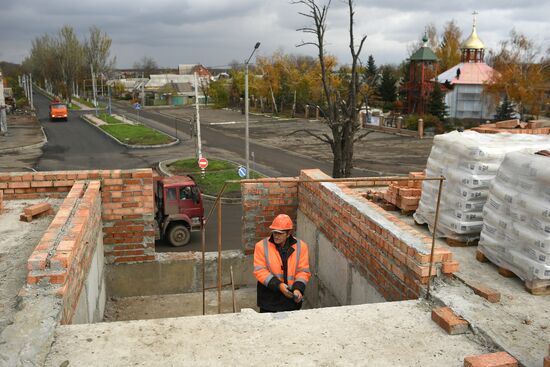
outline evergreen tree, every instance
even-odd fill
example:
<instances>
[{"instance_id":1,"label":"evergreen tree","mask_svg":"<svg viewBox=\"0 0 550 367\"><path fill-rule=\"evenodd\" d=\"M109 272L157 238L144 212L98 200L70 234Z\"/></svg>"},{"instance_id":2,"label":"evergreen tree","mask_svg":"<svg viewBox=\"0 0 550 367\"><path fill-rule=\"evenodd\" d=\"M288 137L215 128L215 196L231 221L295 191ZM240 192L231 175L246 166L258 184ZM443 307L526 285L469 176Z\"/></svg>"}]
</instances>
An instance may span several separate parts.
<instances>
[{"instance_id":1,"label":"evergreen tree","mask_svg":"<svg viewBox=\"0 0 550 367\"><path fill-rule=\"evenodd\" d=\"M506 94L501 104L496 109L496 119L500 121L504 120L508 120L513 118L514 110L514 104L509 100L507 95Z\"/></svg>"},{"instance_id":2,"label":"evergreen tree","mask_svg":"<svg viewBox=\"0 0 550 367\"><path fill-rule=\"evenodd\" d=\"M444 101L444 94L440 87L439 83L435 82L434 90L430 93L430 99L428 105L428 112L432 115L437 117L441 122L446 117L448 108Z\"/></svg>"},{"instance_id":3,"label":"evergreen tree","mask_svg":"<svg viewBox=\"0 0 550 367\"><path fill-rule=\"evenodd\" d=\"M380 96L384 102L395 102L397 97L396 78L393 76L392 71L389 67L384 67L382 71L382 76L380 84L378 90Z\"/></svg>"},{"instance_id":4,"label":"evergreen tree","mask_svg":"<svg viewBox=\"0 0 550 367\"><path fill-rule=\"evenodd\" d=\"M365 75L367 78L368 79L374 78L376 75L378 71L378 69L375 63L375 61L372 55L369 55L367 63L367 67L365 71Z\"/></svg>"}]
</instances>

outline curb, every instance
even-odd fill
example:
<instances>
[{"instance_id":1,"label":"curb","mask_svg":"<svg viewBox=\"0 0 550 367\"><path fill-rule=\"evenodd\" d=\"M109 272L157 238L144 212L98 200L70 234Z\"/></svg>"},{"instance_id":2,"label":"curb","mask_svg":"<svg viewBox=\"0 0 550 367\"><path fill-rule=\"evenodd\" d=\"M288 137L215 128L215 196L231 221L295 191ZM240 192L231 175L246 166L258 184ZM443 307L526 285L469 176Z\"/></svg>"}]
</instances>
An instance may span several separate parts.
<instances>
[{"instance_id":1,"label":"curb","mask_svg":"<svg viewBox=\"0 0 550 367\"><path fill-rule=\"evenodd\" d=\"M180 159L186 159L184 158L176 158L162 161L159 161L158 166L159 170L166 176L172 176L172 172L171 174L165 166ZM242 202L242 198L235 198L221 197L221 202L225 204L239 204ZM204 194L202 194L203 198L209 201L216 201L216 196ZM221 160L232 163L238 165L238 163L225 159L217 158L215 159ZM253 171L260 174L262 174L257 171Z\"/></svg>"},{"instance_id":2,"label":"curb","mask_svg":"<svg viewBox=\"0 0 550 367\"><path fill-rule=\"evenodd\" d=\"M115 137L104 130L90 120L89 119L85 113L79 117L84 121L96 128L119 144L124 146L128 148L137 149L147 149L160 148L169 147L180 143L180 139L177 139L173 142L165 144L151 145L133 145L124 143L119 140ZM146 126L151 129L159 132L172 138L174 138L159 130Z\"/></svg>"},{"instance_id":3,"label":"curb","mask_svg":"<svg viewBox=\"0 0 550 367\"><path fill-rule=\"evenodd\" d=\"M18 147L2 149L0 149L0 153L8 153L17 152L30 149L35 149L42 148L45 144L49 143L48 142L47 136L44 130L44 127L41 126L40 128L42 132L43 136L43 138L42 142L37 143Z\"/></svg>"}]
</instances>

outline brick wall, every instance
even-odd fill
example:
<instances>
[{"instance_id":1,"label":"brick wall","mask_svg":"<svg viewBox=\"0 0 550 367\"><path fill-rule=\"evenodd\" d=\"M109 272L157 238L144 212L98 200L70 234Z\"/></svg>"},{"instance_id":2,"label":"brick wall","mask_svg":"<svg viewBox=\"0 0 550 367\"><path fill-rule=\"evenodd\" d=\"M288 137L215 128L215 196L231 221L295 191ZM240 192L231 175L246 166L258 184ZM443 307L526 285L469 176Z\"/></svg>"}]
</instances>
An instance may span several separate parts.
<instances>
[{"instance_id":1,"label":"brick wall","mask_svg":"<svg viewBox=\"0 0 550 367\"><path fill-rule=\"evenodd\" d=\"M423 292L428 280L431 239L403 222L397 217L364 198L362 194L351 189L358 183L308 183L283 181L284 187L259 181L256 183L243 185L243 207L244 211L243 230L243 239L245 248L249 248L269 232L268 226L274 214L266 208L279 209L278 205L282 205L290 216L295 218L296 202L300 211L311 220L324 235L376 289L388 301L418 298ZM435 266L432 275L444 272L451 273L457 270L457 263L452 262L452 254L446 249L436 248L434 259ZM319 179L330 179L319 170L302 170L300 180ZM269 194L277 187L276 194ZM291 204L284 206L282 202Z\"/></svg>"},{"instance_id":2,"label":"brick wall","mask_svg":"<svg viewBox=\"0 0 550 367\"><path fill-rule=\"evenodd\" d=\"M268 227L278 214L286 214L290 216L295 224L298 205L298 184L295 178L280 178L278 182L265 182L269 179L260 179L255 183L246 183L241 186L242 194L243 216L242 235L243 247L246 253L253 252L255 243L261 239L269 235L270 231Z\"/></svg>"},{"instance_id":3,"label":"brick wall","mask_svg":"<svg viewBox=\"0 0 550 367\"><path fill-rule=\"evenodd\" d=\"M77 171L62 171L23 173L6 173L0 174L0 188L4 193L5 200L20 199L34 199L44 197L64 197L74 184L76 180L97 180L101 181L102 215L106 262L113 263L143 261L151 261L155 259L154 238L154 205L152 169L137 169L135 170L99 170Z\"/></svg>"},{"instance_id":4,"label":"brick wall","mask_svg":"<svg viewBox=\"0 0 550 367\"><path fill-rule=\"evenodd\" d=\"M29 271L26 284L32 288L39 288L54 291L63 301L61 324L71 323L77 305L84 287L84 282L87 280L95 250L102 236L100 181L92 181L88 183L77 181L72 187L52 222L29 258L27 265Z\"/></svg>"}]
</instances>

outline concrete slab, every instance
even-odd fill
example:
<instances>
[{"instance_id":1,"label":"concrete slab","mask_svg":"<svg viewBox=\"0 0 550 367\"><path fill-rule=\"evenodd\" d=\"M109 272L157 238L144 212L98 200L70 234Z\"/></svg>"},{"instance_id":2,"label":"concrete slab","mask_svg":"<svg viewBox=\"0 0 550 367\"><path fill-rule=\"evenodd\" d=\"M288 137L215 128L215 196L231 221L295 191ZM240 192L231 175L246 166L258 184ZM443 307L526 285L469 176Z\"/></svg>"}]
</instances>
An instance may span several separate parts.
<instances>
[{"instance_id":1,"label":"concrete slab","mask_svg":"<svg viewBox=\"0 0 550 367\"><path fill-rule=\"evenodd\" d=\"M59 199L41 199L39 200L16 200L4 201L5 209L0 215L0 333L2 333L4 327L12 322L13 315L16 310L17 302L17 295L21 287L26 284L27 268L27 260L52 220L54 216L44 216L35 219L29 223L20 221L19 216L23 211L24 207L41 202L49 202L56 211L62 201Z\"/></svg>"},{"instance_id":2,"label":"concrete slab","mask_svg":"<svg viewBox=\"0 0 550 367\"><path fill-rule=\"evenodd\" d=\"M275 314L259 314L253 311L222 315L93 324L60 326L56 332L55 340L45 366L57 367L61 365L80 366L92 365L97 366L147 365L164 366L182 365L235 366L274 366L289 365L312 366L342 366L355 365L388 366L457 367L463 365L464 356L486 353L488 349L478 344L471 335L449 336L430 320L429 307L424 303L417 301L400 302L287 312Z\"/></svg>"},{"instance_id":3,"label":"concrete slab","mask_svg":"<svg viewBox=\"0 0 550 367\"><path fill-rule=\"evenodd\" d=\"M108 322L175 317L196 316L202 315L202 292L196 292L194 293L160 295L117 298L110 298L106 306L104 321ZM237 312L244 308L253 309L259 311L256 305L256 287L245 288L236 289L235 295L236 299ZM205 296L206 314L209 315L217 314L218 305L217 290L206 292ZM226 288L222 293L222 313L232 313L232 292Z\"/></svg>"},{"instance_id":4,"label":"concrete slab","mask_svg":"<svg viewBox=\"0 0 550 367\"><path fill-rule=\"evenodd\" d=\"M525 290L523 282L518 278L506 278L499 275L496 267L489 263L481 263L475 259L476 246L466 247L449 247L444 240L437 239L437 244L452 251L454 260L458 261L460 265L459 272L454 274L459 280L438 284L432 294L457 313L469 321L472 326L476 328L494 343L514 356L521 363L526 366L540 366L544 357L548 352L548 345L550 341L550 296L533 296ZM463 283L478 282L494 289L501 293L501 300L497 303L491 303L479 296L475 295L471 289ZM411 217L402 216L401 219L406 221L420 231L428 233L426 226L415 225Z\"/></svg>"}]
</instances>

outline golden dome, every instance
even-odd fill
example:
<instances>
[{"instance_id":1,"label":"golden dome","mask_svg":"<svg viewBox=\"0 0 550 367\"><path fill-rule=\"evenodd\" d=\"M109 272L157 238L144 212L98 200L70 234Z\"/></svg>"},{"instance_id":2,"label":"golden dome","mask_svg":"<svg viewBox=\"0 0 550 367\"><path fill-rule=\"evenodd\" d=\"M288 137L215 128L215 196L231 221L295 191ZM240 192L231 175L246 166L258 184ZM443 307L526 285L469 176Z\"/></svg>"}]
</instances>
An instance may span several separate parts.
<instances>
[{"instance_id":1,"label":"golden dome","mask_svg":"<svg viewBox=\"0 0 550 367\"><path fill-rule=\"evenodd\" d=\"M483 43L478 36L475 27L474 27L471 34L462 44L461 48L466 49L484 49L484 45Z\"/></svg>"}]
</instances>

